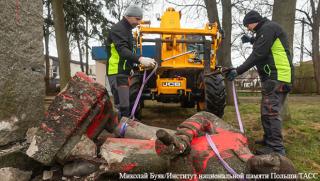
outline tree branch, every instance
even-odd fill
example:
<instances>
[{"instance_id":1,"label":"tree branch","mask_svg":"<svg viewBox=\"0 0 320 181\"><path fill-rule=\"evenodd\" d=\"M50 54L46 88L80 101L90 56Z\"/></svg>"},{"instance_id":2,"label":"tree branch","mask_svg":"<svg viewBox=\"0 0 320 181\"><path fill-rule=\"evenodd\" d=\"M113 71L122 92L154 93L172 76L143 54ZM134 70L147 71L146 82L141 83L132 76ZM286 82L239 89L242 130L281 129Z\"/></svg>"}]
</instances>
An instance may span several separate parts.
<instances>
[{"instance_id":1,"label":"tree branch","mask_svg":"<svg viewBox=\"0 0 320 181\"><path fill-rule=\"evenodd\" d=\"M301 22L303 22L310 26L312 25L308 22L302 19L295 19L295 21L303 23Z\"/></svg>"},{"instance_id":2,"label":"tree branch","mask_svg":"<svg viewBox=\"0 0 320 181\"><path fill-rule=\"evenodd\" d=\"M310 16L307 12L300 9L297 9L295 10L304 14L308 20L310 25L312 26L313 22L311 17Z\"/></svg>"},{"instance_id":3,"label":"tree branch","mask_svg":"<svg viewBox=\"0 0 320 181\"><path fill-rule=\"evenodd\" d=\"M317 15L316 14L315 5L314 0L310 0L311 7L312 15L313 16ZM315 18L314 16L313 18Z\"/></svg>"},{"instance_id":4,"label":"tree branch","mask_svg":"<svg viewBox=\"0 0 320 181\"><path fill-rule=\"evenodd\" d=\"M177 3L167 0L166 1L167 3L180 7L196 7L194 6L198 7L207 8L202 4L194 4L196 3L192 4L181 4Z\"/></svg>"},{"instance_id":5,"label":"tree branch","mask_svg":"<svg viewBox=\"0 0 320 181\"><path fill-rule=\"evenodd\" d=\"M308 54L306 55L312 56L312 52L311 51L306 48L308 47L304 47L304 51Z\"/></svg>"}]
</instances>

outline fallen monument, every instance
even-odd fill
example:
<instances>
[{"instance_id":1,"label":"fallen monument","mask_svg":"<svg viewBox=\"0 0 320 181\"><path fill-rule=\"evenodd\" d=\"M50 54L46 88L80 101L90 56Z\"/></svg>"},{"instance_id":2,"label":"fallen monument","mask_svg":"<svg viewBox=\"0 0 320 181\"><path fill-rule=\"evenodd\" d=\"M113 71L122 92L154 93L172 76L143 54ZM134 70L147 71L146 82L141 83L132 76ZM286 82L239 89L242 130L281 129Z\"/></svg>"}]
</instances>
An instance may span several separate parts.
<instances>
[{"instance_id":1,"label":"fallen monument","mask_svg":"<svg viewBox=\"0 0 320 181\"><path fill-rule=\"evenodd\" d=\"M83 73L78 72L69 82L65 89L60 92L55 98L49 107L44 119L40 124L38 132L35 134L27 151L27 155L37 161L49 166L56 157L62 162L69 154L74 147L80 140L83 134L87 134L89 138L93 139L98 136L101 131L105 128L112 132L117 123L117 120L114 115L111 102L106 90L103 86L97 83Z\"/></svg>"},{"instance_id":2,"label":"fallen monument","mask_svg":"<svg viewBox=\"0 0 320 181\"><path fill-rule=\"evenodd\" d=\"M164 129L142 124L136 120L132 120L124 117L119 121L117 115L113 110L109 97L105 88L92 80L82 73L77 73L70 81L66 88L55 98L39 127L32 132L28 139L30 143L26 153L32 160L52 168L43 172L42 178L51 179L55 178L60 179L64 177L71 178L75 177L82 180L117 179L126 179L126 174L138 174L140 178L150 179L154 173L166 179L181 180L197 180L203 174L229 174L228 170L223 167L206 139L207 134L217 146L222 159L226 162L239 174L252 173L295 173L292 162L285 157L275 154L264 156L256 156L251 153L248 147L248 140L243 134L213 114L206 112L200 112L187 119L174 130ZM111 133L112 137L106 138L102 145L98 144L97 138L104 129ZM185 174L192 174L192 178L179 177Z\"/></svg>"}]
</instances>

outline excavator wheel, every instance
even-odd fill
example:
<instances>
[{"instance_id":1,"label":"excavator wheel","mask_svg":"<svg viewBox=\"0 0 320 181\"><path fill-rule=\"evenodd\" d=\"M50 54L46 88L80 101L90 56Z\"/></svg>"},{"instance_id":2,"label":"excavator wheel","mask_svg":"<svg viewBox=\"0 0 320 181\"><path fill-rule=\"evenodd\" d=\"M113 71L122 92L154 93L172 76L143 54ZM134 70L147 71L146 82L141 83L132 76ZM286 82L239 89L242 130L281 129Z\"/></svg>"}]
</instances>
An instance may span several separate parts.
<instances>
[{"instance_id":1,"label":"excavator wheel","mask_svg":"<svg viewBox=\"0 0 320 181\"><path fill-rule=\"evenodd\" d=\"M206 76L200 75L200 82L198 85L199 88L204 89L203 93L204 93L201 100L197 102L197 107L198 111L207 111L212 113L221 118L224 114L224 110L226 103L226 93L225 88L224 79L222 75L218 74L219 75L212 75Z\"/></svg>"}]
</instances>

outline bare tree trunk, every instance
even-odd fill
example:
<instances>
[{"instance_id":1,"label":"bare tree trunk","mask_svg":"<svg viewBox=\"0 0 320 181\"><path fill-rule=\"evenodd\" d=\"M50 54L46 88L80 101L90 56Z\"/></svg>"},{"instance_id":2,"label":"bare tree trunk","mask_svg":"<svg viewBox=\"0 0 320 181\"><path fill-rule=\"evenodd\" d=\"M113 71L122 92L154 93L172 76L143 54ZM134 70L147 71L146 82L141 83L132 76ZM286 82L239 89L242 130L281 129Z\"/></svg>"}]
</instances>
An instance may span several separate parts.
<instances>
[{"instance_id":1,"label":"bare tree trunk","mask_svg":"<svg viewBox=\"0 0 320 181\"><path fill-rule=\"evenodd\" d=\"M312 56L313 64L317 90L317 94L320 94L320 59L319 40L319 33L320 19L319 14L320 16L320 2L318 3L318 7L316 8L315 4L315 0L310 0L310 1L312 12L313 23L311 24L312 28Z\"/></svg>"},{"instance_id":2,"label":"bare tree trunk","mask_svg":"<svg viewBox=\"0 0 320 181\"><path fill-rule=\"evenodd\" d=\"M54 22L57 48L59 60L60 66L59 64L60 80L60 88L63 89L66 85L68 82L70 78L70 54L69 45L66 32L65 29L64 17L63 8L63 4L64 0L53 0L52 3L53 12L54 18Z\"/></svg>"},{"instance_id":3,"label":"bare tree trunk","mask_svg":"<svg viewBox=\"0 0 320 181\"><path fill-rule=\"evenodd\" d=\"M77 41L77 45L79 53L80 63L81 71L84 72L83 59L82 55L82 51L79 39L75 40Z\"/></svg>"},{"instance_id":4,"label":"bare tree trunk","mask_svg":"<svg viewBox=\"0 0 320 181\"><path fill-rule=\"evenodd\" d=\"M82 51L79 38L79 34L77 34L76 40L79 53L80 63L81 71L84 72L83 61L82 55Z\"/></svg>"},{"instance_id":5,"label":"bare tree trunk","mask_svg":"<svg viewBox=\"0 0 320 181\"><path fill-rule=\"evenodd\" d=\"M207 12L209 22L211 23L216 22L218 23L219 28L221 28L221 24L219 18L217 6L217 1L215 0L204 0ZM219 48L217 52L217 65L221 65L222 59L222 48Z\"/></svg>"},{"instance_id":6,"label":"bare tree trunk","mask_svg":"<svg viewBox=\"0 0 320 181\"><path fill-rule=\"evenodd\" d=\"M288 40L290 51L293 55L293 45L294 29L294 25L296 4L296 0L275 0L274 2L272 18L272 21L279 22L277 23L281 24L288 36Z\"/></svg>"},{"instance_id":7,"label":"bare tree trunk","mask_svg":"<svg viewBox=\"0 0 320 181\"><path fill-rule=\"evenodd\" d=\"M314 72L317 88L317 94L320 94L320 63L319 46L319 22L318 25L314 26L314 28L312 28L312 58L313 62Z\"/></svg>"},{"instance_id":8,"label":"bare tree trunk","mask_svg":"<svg viewBox=\"0 0 320 181\"><path fill-rule=\"evenodd\" d=\"M220 27L221 27L220 24L218 13L217 7L217 3L216 0L204 0L207 11L208 18L210 23L217 22L219 26Z\"/></svg>"},{"instance_id":9,"label":"bare tree trunk","mask_svg":"<svg viewBox=\"0 0 320 181\"><path fill-rule=\"evenodd\" d=\"M296 0L275 0L274 2L272 20L277 22L282 25L288 36L288 37L289 48L293 58L293 42L294 28L295 14L296 4ZM285 121L289 121L291 120L291 116L287 101L285 101L283 109L281 115L283 120Z\"/></svg>"},{"instance_id":10,"label":"bare tree trunk","mask_svg":"<svg viewBox=\"0 0 320 181\"><path fill-rule=\"evenodd\" d=\"M88 15L86 15L86 34L87 34L85 42L85 49L86 63L86 74L89 75L89 71L87 70L89 70L88 57L88 35L89 37L88 30L88 20L89 22L88 18Z\"/></svg>"},{"instance_id":11,"label":"bare tree trunk","mask_svg":"<svg viewBox=\"0 0 320 181\"><path fill-rule=\"evenodd\" d=\"M222 60L221 62L223 67L230 67L232 66L231 59L231 37L232 25L231 4L231 0L223 0L222 3L223 16L222 21L222 26L224 31L225 37L222 42L222 48L221 46L222 52L222 56L220 57ZM232 82L225 80L226 89L227 95L227 99L226 101L227 105L233 105L234 103L232 95Z\"/></svg>"},{"instance_id":12,"label":"bare tree trunk","mask_svg":"<svg viewBox=\"0 0 320 181\"><path fill-rule=\"evenodd\" d=\"M50 91L49 92L50 86L50 81L49 83L50 77L50 70L49 53L49 31L47 26L46 28L44 24L44 32L45 48L45 87L46 93L47 95Z\"/></svg>"},{"instance_id":13,"label":"bare tree trunk","mask_svg":"<svg viewBox=\"0 0 320 181\"><path fill-rule=\"evenodd\" d=\"M48 24L44 24L43 27L44 34L45 48L45 86L46 94L50 93L49 92L50 86L50 70L49 53L49 37L50 33L49 30L49 26ZM48 2L42 1L45 6L46 6L48 15L47 14L47 18L50 22L51 18L51 11L50 4L52 3Z\"/></svg>"}]
</instances>

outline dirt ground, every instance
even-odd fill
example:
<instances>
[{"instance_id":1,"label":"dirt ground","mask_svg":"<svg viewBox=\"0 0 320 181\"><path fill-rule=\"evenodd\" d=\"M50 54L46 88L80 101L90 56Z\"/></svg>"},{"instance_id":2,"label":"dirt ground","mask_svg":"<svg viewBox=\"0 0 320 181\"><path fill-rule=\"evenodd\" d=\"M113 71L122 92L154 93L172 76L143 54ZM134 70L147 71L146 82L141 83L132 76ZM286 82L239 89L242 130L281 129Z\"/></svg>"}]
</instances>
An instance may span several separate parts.
<instances>
[{"instance_id":1,"label":"dirt ground","mask_svg":"<svg viewBox=\"0 0 320 181\"><path fill-rule=\"evenodd\" d=\"M149 101L145 101L145 106L142 110L142 117L141 122L145 124L160 127L171 129L176 129L177 126L182 122L196 113L196 109L192 108L182 108L181 109L180 104L170 103L161 103L154 101L153 101L147 100Z\"/></svg>"}]
</instances>

